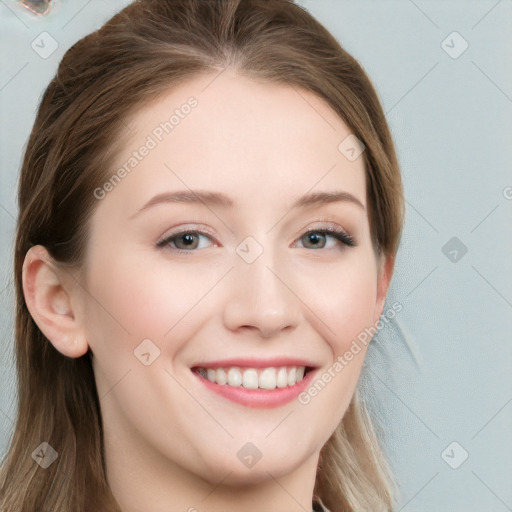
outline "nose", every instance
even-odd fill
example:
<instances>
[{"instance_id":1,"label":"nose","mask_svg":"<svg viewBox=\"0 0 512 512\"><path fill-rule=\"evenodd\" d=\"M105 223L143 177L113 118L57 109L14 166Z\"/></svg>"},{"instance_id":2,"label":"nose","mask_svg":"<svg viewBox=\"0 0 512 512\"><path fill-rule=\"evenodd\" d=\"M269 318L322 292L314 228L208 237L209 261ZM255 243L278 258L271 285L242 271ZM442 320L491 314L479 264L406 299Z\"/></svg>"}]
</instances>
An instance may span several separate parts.
<instances>
[{"instance_id":1,"label":"nose","mask_svg":"<svg viewBox=\"0 0 512 512\"><path fill-rule=\"evenodd\" d=\"M292 332L298 324L300 317L300 299L293 293L293 284L290 277L290 272L277 265L274 257L270 255L270 251L264 251L260 257L250 264L239 259L230 275L230 287L225 305L223 317L226 328L236 332L245 330L257 332L262 338L271 338L286 330Z\"/></svg>"}]
</instances>

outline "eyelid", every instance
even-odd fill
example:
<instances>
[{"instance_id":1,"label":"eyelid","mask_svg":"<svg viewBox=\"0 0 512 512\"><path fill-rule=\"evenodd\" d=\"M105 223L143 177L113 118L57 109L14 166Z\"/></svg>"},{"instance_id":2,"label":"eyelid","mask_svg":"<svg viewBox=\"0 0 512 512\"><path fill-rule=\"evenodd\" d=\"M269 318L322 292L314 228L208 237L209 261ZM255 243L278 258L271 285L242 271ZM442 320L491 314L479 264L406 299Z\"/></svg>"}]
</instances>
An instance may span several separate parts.
<instances>
[{"instance_id":1,"label":"eyelid","mask_svg":"<svg viewBox=\"0 0 512 512\"><path fill-rule=\"evenodd\" d=\"M187 223L175 227L170 229L165 235L161 236L159 240L163 240L184 233L195 233L207 235L211 237L216 237L215 233L207 227L199 223Z\"/></svg>"},{"instance_id":2,"label":"eyelid","mask_svg":"<svg viewBox=\"0 0 512 512\"><path fill-rule=\"evenodd\" d=\"M356 247L357 243L356 239L351 232L351 231L346 229L338 223L326 218L327 219L315 221L312 226L305 228L306 229L301 236L308 233L312 231L332 231L343 235L352 240ZM316 224L322 224L319 226Z\"/></svg>"}]
</instances>

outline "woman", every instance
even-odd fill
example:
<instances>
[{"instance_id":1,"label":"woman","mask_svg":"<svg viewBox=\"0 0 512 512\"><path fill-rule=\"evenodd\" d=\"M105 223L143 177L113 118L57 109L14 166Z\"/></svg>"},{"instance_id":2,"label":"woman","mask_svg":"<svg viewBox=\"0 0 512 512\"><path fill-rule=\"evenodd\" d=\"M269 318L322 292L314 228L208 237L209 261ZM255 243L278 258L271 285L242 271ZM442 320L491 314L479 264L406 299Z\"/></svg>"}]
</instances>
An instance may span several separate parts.
<instances>
[{"instance_id":1,"label":"woman","mask_svg":"<svg viewBox=\"0 0 512 512\"><path fill-rule=\"evenodd\" d=\"M128 6L99 30L76 43L66 54L43 97L25 154L19 186L19 218L15 251L17 368L19 379L19 413L12 444L1 469L1 511L249 511L274 510L383 511L393 509L393 480L356 387L369 340L361 336L379 322L392 273L403 219L402 185L392 140L374 88L358 63L301 7L285 0L140 0Z\"/></svg>"}]
</instances>

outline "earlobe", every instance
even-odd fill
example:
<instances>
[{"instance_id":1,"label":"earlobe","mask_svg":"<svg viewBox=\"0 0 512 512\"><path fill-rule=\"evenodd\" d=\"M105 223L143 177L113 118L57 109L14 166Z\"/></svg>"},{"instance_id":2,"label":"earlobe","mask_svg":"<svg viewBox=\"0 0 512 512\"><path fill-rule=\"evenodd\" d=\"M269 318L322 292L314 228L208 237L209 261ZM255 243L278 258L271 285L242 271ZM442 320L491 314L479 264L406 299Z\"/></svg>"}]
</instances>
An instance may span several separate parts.
<instances>
[{"instance_id":1,"label":"earlobe","mask_svg":"<svg viewBox=\"0 0 512 512\"><path fill-rule=\"evenodd\" d=\"M74 358L84 355L89 348L81 325L79 316L73 308L72 292L69 283L70 278L66 278L64 271L55 264L45 248L41 245L30 248L25 257L23 268L22 282L25 301L30 314L41 331L57 350L66 356Z\"/></svg>"}]
</instances>

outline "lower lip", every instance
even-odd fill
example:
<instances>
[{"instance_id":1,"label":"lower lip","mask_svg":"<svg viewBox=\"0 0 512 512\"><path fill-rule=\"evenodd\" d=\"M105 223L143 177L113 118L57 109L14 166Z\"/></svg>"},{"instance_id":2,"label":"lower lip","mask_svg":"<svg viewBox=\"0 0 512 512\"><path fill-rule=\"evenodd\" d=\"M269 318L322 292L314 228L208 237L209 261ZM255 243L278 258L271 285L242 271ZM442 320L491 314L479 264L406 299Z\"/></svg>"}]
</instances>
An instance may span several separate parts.
<instances>
[{"instance_id":1,"label":"lower lip","mask_svg":"<svg viewBox=\"0 0 512 512\"><path fill-rule=\"evenodd\" d=\"M234 402L241 404L245 406L264 409L277 407L285 404L295 399L309 386L315 371L311 369L301 381L292 386L288 386L284 388L276 388L273 390L251 389L247 389L242 386L235 387L227 385L221 385L214 383L203 377L198 372L193 372L203 385L210 390Z\"/></svg>"}]
</instances>

